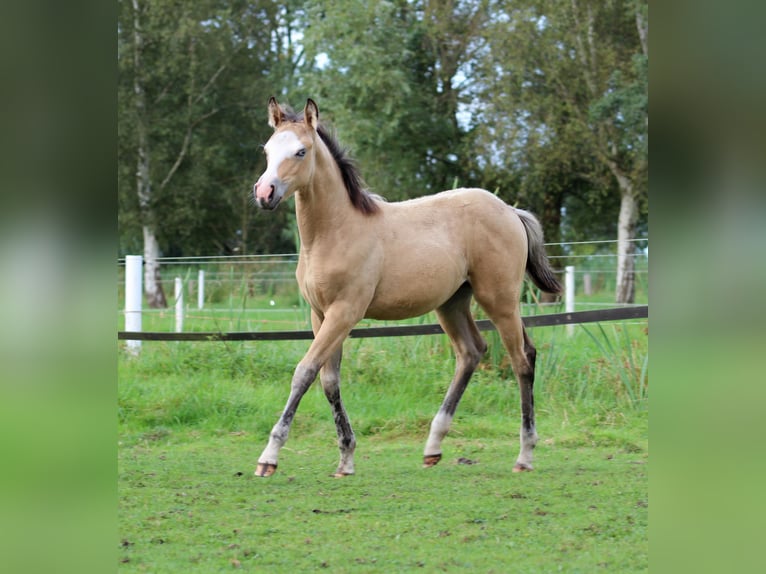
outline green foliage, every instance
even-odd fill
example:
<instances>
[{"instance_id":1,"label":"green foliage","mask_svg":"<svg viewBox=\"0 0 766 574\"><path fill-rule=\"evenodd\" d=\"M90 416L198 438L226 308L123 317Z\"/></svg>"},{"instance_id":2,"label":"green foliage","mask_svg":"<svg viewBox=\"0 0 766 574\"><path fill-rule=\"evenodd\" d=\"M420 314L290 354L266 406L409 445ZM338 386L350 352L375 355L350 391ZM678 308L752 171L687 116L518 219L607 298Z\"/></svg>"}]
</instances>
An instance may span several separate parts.
<instances>
[{"instance_id":1,"label":"green foliage","mask_svg":"<svg viewBox=\"0 0 766 574\"><path fill-rule=\"evenodd\" d=\"M148 131L153 187L152 207L164 255L294 252L295 224L289 206L268 214L256 213L251 201L251 186L264 164L260 147L270 135L264 105L271 94L300 109L308 96L318 100L322 119L333 126L358 162L370 189L394 201L439 191L455 184L488 188L510 203L530 209L540 216L549 242L614 237L621 190L616 172L626 177L641 205L640 229L647 226L648 57L640 37L640 22L648 22L648 3L642 0L552 2L535 0L471 2L314 0L179 3L173 0L141 0L139 9L145 41L142 65L136 70L133 2L120 2L118 29L119 215L121 252L141 252L143 218L136 195L137 134L142 116ZM135 79L145 87L147 110L136 110Z\"/></svg>"},{"instance_id":2,"label":"green foliage","mask_svg":"<svg viewBox=\"0 0 766 574\"><path fill-rule=\"evenodd\" d=\"M613 169L627 174L640 198L646 198L646 155L635 153L646 146L648 110L646 106L648 58L640 53L635 12L645 7L645 2L548 2L528 1L494 4L495 16L486 28L485 46L475 64L477 95L483 103L473 115L475 146L479 152L473 172L485 188L499 186L506 201L516 199L540 215L549 242L615 236L620 191ZM506 171L517 174L515 178L504 175Z\"/></svg>"},{"instance_id":3,"label":"green foliage","mask_svg":"<svg viewBox=\"0 0 766 574\"><path fill-rule=\"evenodd\" d=\"M648 395L648 355L638 350L637 341L630 337L628 330L624 325L619 331L615 327L616 340L614 344L601 324L597 324L600 337L593 333L586 325L580 326L591 338L603 355L612 365L618 374L622 385L616 392L624 395L632 403L638 403L646 400Z\"/></svg>"},{"instance_id":4,"label":"green foliage","mask_svg":"<svg viewBox=\"0 0 766 574\"><path fill-rule=\"evenodd\" d=\"M263 157L259 149L269 136L264 109L269 96L290 82L293 71L284 61L293 57L286 34L290 6L275 2L205 1L186 3L169 0L143 0L137 3L121 2L118 21L119 215L121 252L142 252L142 225L152 218L164 255L184 255L260 251L286 251L279 230L284 221L284 213L268 220L255 221L250 193ZM136 164L139 153L148 154L152 195L148 210L141 211L136 191ZM135 86L140 85L145 95L144 109L140 108ZM138 132L145 128L147 141L143 148L139 148ZM138 21L142 42L137 45L135 28ZM251 240L257 227L257 239Z\"/></svg>"},{"instance_id":5,"label":"green foliage","mask_svg":"<svg viewBox=\"0 0 766 574\"><path fill-rule=\"evenodd\" d=\"M336 0L309 4L309 23L304 40L310 60L323 62L306 71L306 82L324 105L323 111L337 129L341 138L353 151L372 190L392 200L399 200L444 190L457 177L462 178L463 133L456 120L458 94L454 84L458 69L467 56L467 47L483 11L470 2L457 2L452 5L458 14L442 14L428 2L391 2L380 0L365 3Z\"/></svg>"}]
</instances>

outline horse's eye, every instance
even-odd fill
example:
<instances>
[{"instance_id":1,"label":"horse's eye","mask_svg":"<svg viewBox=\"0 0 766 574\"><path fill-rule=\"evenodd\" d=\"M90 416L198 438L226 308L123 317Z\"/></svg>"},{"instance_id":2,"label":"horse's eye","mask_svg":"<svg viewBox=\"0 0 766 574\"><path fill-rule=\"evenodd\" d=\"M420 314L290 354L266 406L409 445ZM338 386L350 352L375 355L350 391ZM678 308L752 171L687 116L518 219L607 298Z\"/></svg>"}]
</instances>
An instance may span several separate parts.
<instances>
[{"instance_id":1,"label":"horse's eye","mask_svg":"<svg viewBox=\"0 0 766 574\"><path fill-rule=\"evenodd\" d=\"M296 157L304 157L306 153L306 149L304 148L302 148L295 153Z\"/></svg>"}]
</instances>

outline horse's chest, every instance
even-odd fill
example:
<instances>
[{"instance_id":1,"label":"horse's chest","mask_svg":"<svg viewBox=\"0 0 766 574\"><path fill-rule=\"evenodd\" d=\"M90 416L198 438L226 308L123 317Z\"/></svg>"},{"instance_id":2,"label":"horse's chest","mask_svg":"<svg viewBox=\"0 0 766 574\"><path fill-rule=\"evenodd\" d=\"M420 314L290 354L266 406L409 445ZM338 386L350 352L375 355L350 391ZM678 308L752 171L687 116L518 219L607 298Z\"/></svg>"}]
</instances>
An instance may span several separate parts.
<instances>
[{"instance_id":1,"label":"horse's chest","mask_svg":"<svg viewBox=\"0 0 766 574\"><path fill-rule=\"evenodd\" d=\"M298 268L296 276L302 295L313 308L319 310L325 310L337 297L339 292L347 282L345 275L337 271L333 271L322 267L307 265Z\"/></svg>"}]
</instances>

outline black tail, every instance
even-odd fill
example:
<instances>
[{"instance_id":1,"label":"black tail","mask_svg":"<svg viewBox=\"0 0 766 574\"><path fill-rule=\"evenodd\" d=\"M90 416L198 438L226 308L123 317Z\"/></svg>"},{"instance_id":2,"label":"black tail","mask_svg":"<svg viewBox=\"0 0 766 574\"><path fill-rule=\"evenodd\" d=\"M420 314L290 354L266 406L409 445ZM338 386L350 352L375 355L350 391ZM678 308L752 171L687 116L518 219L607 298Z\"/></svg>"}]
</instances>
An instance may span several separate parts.
<instances>
[{"instance_id":1,"label":"black tail","mask_svg":"<svg viewBox=\"0 0 766 574\"><path fill-rule=\"evenodd\" d=\"M529 276L537 287L546 292L556 294L562 292L562 286L555 276L551 268L545 253L542 228L535 216L526 211L516 208L515 210L522 222L526 231L528 239L528 256L526 270Z\"/></svg>"}]
</instances>

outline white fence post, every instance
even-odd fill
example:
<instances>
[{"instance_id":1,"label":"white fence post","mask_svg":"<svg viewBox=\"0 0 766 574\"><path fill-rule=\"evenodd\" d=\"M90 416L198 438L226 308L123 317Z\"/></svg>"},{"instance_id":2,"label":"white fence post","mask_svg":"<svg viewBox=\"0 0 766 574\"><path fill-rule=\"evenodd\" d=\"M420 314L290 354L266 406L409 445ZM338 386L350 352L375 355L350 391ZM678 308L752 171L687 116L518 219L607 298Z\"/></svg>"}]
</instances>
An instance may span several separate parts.
<instances>
[{"instance_id":1,"label":"white fence post","mask_svg":"<svg viewBox=\"0 0 766 574\"><path fill-rule=\"evenodd\" d=\"M142 273L143 257L139 255L128 255L125 259L125 330L131 332L140 332L142 329ZM126 343L128 351L137 355L141 347L141 340L127 340Z\"/></svg>"},{"instance_id":2,"label":"white fence post","mask_svg":"<svg viewBox=\"0 0 766 574\"><path fill-rule=\"evenodd\" d=\"M183 284L181 277L175 277L175 287L174 291L175 299L175 332L183 332L184 309Z\"/></svg>"},{"instance_id":3,"label":"white fence post","mask_svg":"<svg viewBox=\"0 0 766 574\"><path fill-rule=\"evenodd\" d=\"M198 272L197 298L197 305L199 310L203 309L204 303L204 278L205 272L201 268Z\"/></svg>"},{"instance_id":4,"label":"white fence post","mask_svg":"<svg viewBox=\"0 0 766 574\"><path fill-rule=\"evenodd\" d=\"M575 311L575 266L565 266L565 310L567 313L571 313ZM567 333L570 337L574 332L574 325L570 323L567 327Z\"/></svg>"},{"instance_id":5,"label":"white fence post","mask_svg":"<svg viewBox=\"0 0 766 574\"><path fill-rule=\"evenodd\" d=\"M583 277L583 289L584 295L588 296L592 295L592 278L590 273L586 273Z\"/></svg>"}]
</instances>

